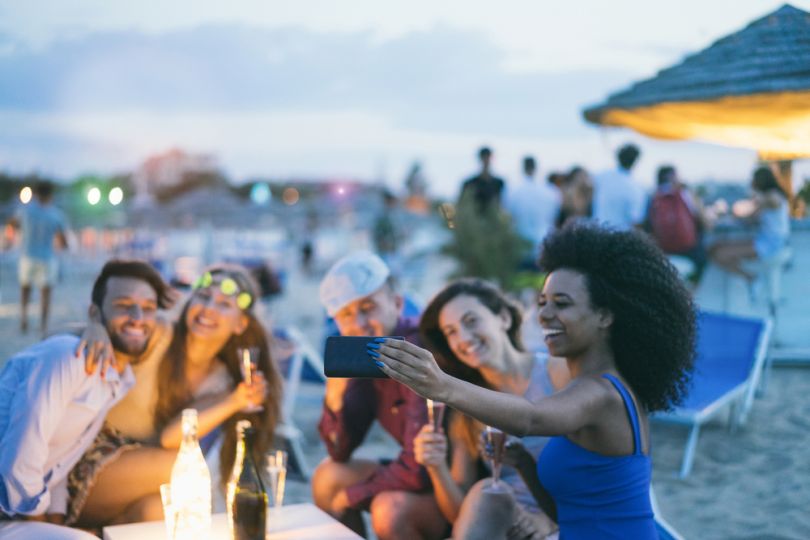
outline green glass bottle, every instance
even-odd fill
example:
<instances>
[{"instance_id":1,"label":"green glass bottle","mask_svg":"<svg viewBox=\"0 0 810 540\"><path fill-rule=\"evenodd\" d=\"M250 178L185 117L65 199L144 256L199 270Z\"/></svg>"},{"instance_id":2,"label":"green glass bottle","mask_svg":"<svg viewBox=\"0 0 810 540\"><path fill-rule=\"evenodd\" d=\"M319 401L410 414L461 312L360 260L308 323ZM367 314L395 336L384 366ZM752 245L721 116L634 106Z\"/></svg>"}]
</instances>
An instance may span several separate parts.
<instances>
[{"instance_id":1,"label":"green glass bottle","mask_svg":"<svg viewBox=\"0 0 810 540\"><path fill-rule=\"evenodd\" d=\"M230 515L232 516L232 532L234 540L264 540L265 538L268 497L254 455L256 431L253 427L244 428L243 437L243 454L242 466L234 490Z\"/></svg>"}]
</instances>

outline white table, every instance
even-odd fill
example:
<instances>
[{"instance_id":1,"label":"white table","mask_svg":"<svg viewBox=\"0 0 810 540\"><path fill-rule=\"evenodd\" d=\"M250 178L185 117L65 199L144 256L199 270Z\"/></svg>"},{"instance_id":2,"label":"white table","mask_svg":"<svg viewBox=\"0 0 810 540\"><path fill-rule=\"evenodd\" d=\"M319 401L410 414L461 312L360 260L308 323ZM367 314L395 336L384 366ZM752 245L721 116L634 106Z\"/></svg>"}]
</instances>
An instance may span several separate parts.
<instances>
[{"instance_id":1,"label":"white table","mask_svg":"<svg viewBox=\"0 0 810 540\"><path fill-rule=\"evenodd\" d=\"M282 507L278 509L268 509L266 540L354 540L362 538L312 504L297 504ZM161 540L165 538L166 532L163 520L107 527L103 529L103 540ZM211 534L207 540L230 540L226 514L213 514Z\"/></svg>"}]
</instances>

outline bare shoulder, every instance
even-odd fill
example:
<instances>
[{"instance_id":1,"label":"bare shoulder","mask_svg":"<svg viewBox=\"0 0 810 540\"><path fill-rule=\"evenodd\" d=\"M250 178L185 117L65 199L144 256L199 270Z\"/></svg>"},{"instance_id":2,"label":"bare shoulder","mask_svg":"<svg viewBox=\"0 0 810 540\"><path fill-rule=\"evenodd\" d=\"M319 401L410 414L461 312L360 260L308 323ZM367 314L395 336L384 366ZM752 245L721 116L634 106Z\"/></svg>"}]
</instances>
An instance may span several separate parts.
<instances>
[{"instance_id":1,"label":"bare shoulder","mask_svg":"<svg viewBox=\"0 0 810 540\"><path fill-rule=\"evenodd\" d=\"M617 396L620 404L621 399L612 387L611 382L597 375L574 378L563 390L557 394L560 398L577 403L577 408L589 418L588 424L592 424L607 410L616 405Z\"/></svg>"},{"instance_id":2,"label":"bare shoulder","mask_svg":"<svg viewBox=\"0 0 810 540\"><path fill-rule=\"evenodd\" d=\"M589 391L593 396L592 405L601 417L618 413L625 414L625 406L623 397L611 380L601 375L595 375L586 378L590 386ZM637 401L634 393L627 382L619 375L614 374L631 397L634 403Z\"/></svg>"}]
</instances>

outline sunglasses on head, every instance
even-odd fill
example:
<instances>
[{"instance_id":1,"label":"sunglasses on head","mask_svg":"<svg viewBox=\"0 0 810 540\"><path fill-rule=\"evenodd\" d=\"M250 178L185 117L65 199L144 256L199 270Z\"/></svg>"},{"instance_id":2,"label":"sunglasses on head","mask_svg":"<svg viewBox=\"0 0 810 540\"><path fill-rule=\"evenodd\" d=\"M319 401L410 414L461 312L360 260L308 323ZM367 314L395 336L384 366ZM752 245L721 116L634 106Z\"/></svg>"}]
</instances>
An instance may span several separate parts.
<instances>
[{"instance_id":1,"label":"sunglasses on head","mask_svg":"<svg viewBox=\"0 0 810 540\"><path fill-rule=\"evenodd\" d=\"M219 283L219 291L228 296L235 296L237 305L240 309L245 310L251 306L253 299L250 293L242 290L236 280L230 277L224 277ZM192 286L193 290L204 288L208 288L215 284L214 277L211 272L206 272L196 280Z\"/></svg>"}]
</instances>

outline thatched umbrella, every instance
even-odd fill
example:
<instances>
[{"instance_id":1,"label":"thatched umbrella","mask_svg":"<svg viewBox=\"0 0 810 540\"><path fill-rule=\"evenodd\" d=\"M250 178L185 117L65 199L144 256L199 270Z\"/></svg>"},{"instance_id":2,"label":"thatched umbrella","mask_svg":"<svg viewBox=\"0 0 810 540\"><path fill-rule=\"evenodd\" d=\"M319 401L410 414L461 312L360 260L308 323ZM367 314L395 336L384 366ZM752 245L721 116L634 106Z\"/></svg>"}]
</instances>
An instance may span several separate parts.
<instances>
[{"instance_id":1,"label":"thatched umbrella","mask_svg":"<svg viewBox=\"0 0 810 540\"><path fill-rule=\"evenodd\" d=\"M790 160L810 156L810 13L786 4L774 12L751 23L742 30L719 40L703 51L689 56L679 64L661 71L654 77L634 84L627 89L610 95L605 103L586 109L583 116L590 122L601 125L628 127L648 136L664 139L699 139L731 146L756 149L763 160L779 161L782 180L790 191Z\"/></svg>"}]
</instances>

